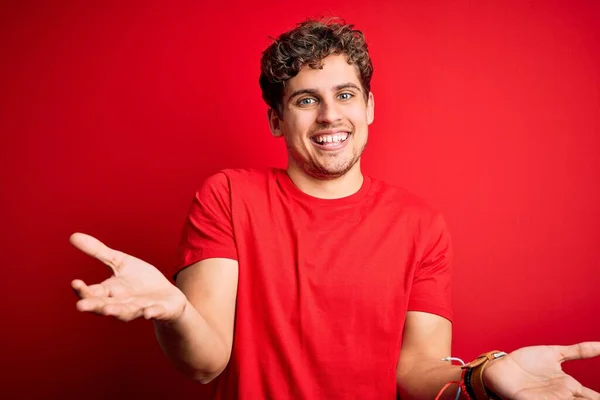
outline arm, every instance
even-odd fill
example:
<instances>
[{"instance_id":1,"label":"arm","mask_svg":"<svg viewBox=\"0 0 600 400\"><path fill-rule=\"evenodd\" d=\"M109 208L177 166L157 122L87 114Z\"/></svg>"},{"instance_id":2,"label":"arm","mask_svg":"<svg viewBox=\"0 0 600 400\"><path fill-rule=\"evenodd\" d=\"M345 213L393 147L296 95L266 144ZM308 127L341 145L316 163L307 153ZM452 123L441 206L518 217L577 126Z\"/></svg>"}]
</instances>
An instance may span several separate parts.
<instances>
[{"instance_id":1,"label":"arm","mask_svg":"<svg viewBox=\"0 0 600 400\"><path fill-rule=\"evenodd\" d=\"M505 399L523 400L533 398L572 399L577 398L600 400L600 394L583 386L572 377L562 371L561 364L566 361L600 356L600 342L584 342L569 346L532 346L519 349L499 359L490 362L484 373L485 386L499 397ZM459 366L453 366L446 362L439 360L450 355L451 325L449 321L436 315L420 312L408 312L399 362L397 368L397 380L399 392L402 399L434 399L447 382L460 381L461 371ZM457 386L453 385L445 390L441 399L454 400Z\"/></svg>"},{"instance_id":2,"label":"arm","mask_svg":"<svg viewBox=\"0 0 600 400\"><path fill-rule=\"evenodd\" d=\"M184 310L179 317L166 323L156 320L154 324L157 338L164 352L174 365L186 375L202 383L206 383L217 377L224 369L229 361L232 349L235 309L238 281L238 270L237 253L233 229L230 186L227 176L222 172L208 178L197 192L192 203L183 231L177 268L188 266L177 273L176 285L186 298Z\"/></svg>"},{"instance_id":3,"label":"arm","mask_svg":"<svg viewBox=\"0 0 600 400\"><path fill-rule=\"evenodd\" d=\"M536 346L521 348L499 359L491 361L483 371L483 380L486 390L493 391L499 398L522 400L534 397L543 397L557 399L579 397L589 399L600 400L600 394L583 386L572 377L562 371L561 365L564 361L600 356L600 342L584 342L569 346ZM449 320L435 314L418 311L408 311L405 323L403 341L397 368L397 378L398 390L403 399L435 399L442 388L449 382L461 380L461 368L440 359L450 356L451 344L451 324ZM427 245L419 267L415 274L409 309L439 312L449 315L450 294L449 287L449 270L451 250L450 243L442 218L435 218L426 241ZM450 400L455 398L457 387L455 383L445 390L441 398ZM435 292L442 295L432 303L432 296Z\"/></svg>"},{"instance_id":4,"label":"arm","mask_svg":"<svg viewBox=\"0 0 600 400\"><path fill-rule=\"evenodd\" d=\"M172 321L154 320L155 331L159 344L172 363L186 375L199 382L207 383L218 376L225 368L230 358L232 347L236 296L238 280L238 263L233 260L221 258L211 258L196 263L182 270L177 277L177 286L185 295L187 300L181 316Z\"/></svg>"},{"instance_id":5,"label":"arm","mask_svg":"<svg viewBox=\"0 0 600 400\"><path fill-rule=\"evenodd\" d=\"M415 272L409 304L404 326L402 345L397 366L397 378L398 390L403 399L435 399L439 392L448 382L460 380L461 370L459 366L454 366L448 361L440 360L451 355L452 325L449 319L452 315L451 308L451 268L452 250L451 241L443 217L438 213L422 219L424 224L420 229L423 234L418 241L422 244L418 266ZM454 384L445 390L442 399L454 399L458 386Z\"/></svg>"},{"instance_id":6,"label":"arm","mask_svg":"<svg viewBox=\"0 0 600 400\"><path fill-rule=\"evenodd\" d=\"M452 366L449 362L441 361L441 359L450 356L452 332L452 324L446 319L436 315L423 312L409 311L406 318L399 361L397 367L397 379L398 389L402 399L435 399L439 392L447 382L460 380L461 370L459 366ZM444 391L443 399L455 399L457 385L452 385Z\"/></svg>"},{"instance_id":7,"label":"arm","mask_svg":"<svg viewBox=\"0 0 600 400\"><path fill-rule=\"evenodd\" d=\"M72 287L80 298L76 305L80 311L115 317L123 321L130 321L137 318L153 319L158 340L166 354L176 366L193 378L205 384L222 372L228 362L232 347L233 325L238 273L237 261L221 258L204 259L179 272L176 287L155 267L137 258L110 248L91 236L77 233L71 236L72 244L87 254L100 260L112 270L113 275L101 283L89 285L79 279L72 281Z\"/></svg>"}]
</instances>

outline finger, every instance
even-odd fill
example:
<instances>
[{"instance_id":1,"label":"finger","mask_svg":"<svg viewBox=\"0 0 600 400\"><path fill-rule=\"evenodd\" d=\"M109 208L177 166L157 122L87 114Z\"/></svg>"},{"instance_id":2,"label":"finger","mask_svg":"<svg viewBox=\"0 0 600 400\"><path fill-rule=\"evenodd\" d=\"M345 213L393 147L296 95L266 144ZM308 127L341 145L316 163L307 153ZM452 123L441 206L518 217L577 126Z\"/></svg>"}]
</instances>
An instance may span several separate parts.
<instances>
[{"instance_id":1,"label":"finger","mask_svg":"<svg viewBox=\"0 0 600 400\"><path fill-rule=\"evenodd\" d=\"M84 312L94 312L103 315L102 309L107 303L103 299L96 297L91 297L87 298L84 298L76 303L76 307L79 311Z\"/></svg>"},{"instance_id":2,"label":"finger","mask_svg":"<svg viewBox=\"0 0 600 400\"><path fill-rule=\"evenodd\" d=\"M92 296L95 297L110 297L111 295L111 291L108 286L101 284L95 284L93 285L87 286L87 291L90 297Z\"/></svg>"},{"instance_id":3,"label":"finger","mask_svg":"<svg viewBox=\"0 0 600 400\"><path fill-rule=\"evenodd\" d=\"M86 285L84 281L77 279L72 281L71 285L75 292L80 298L95 297L107 297L110 295L109 290L105 285L99 284L89 285L91 286Z\"/></svg>"},{"instance_id":4,"label":"finger","mask_svg":"<svg viewBox=\"0 0 600 400\"><path fill-rule=\"evenodd\" d=\"M74 292L77 296L81 298L85 297L86 289L87 291L87 286L84 281L78 279L71 281L71 286Z\"/></svg>"},{"instance_id":5,"label":"finger","mask_svg":"<svg viewBox=\"0 0 600 400\"><path fill-rule=\"evenodd\" d=\"M83 299L77 307L82 311L87 311L106 316L111 316L126 322L143 316L143 313L146 306L152 303L148 300L141 300L132 297L124 300L123 299L105 298L88 298L84 303Z\"/></svg>"},{"instance_id":6,"label":"finger","mask_svg":"<svg viewBox=\"0 0 600 400\"><path fill-rule=\"evenodd\" d=\"M581 386L580 390L576 393L576 397L588 399L593 400L600 400L600 393L597 392L591 389Z\"/></svg>"},{"instance_id":7,"label":"finger","mask_svg":"<svg viewBox=\"0 0 600 400\"><path fill-rule=\"evenodd\" d=\"M141 317L143 313L143 308L139 307L139 306L132 302L133 303L121 304L110 304L105 306L103 310L106 316L110 315L122 321L127 322L137 318Z\"/></svg>"},{"instance_id":8,"label":"finger","mask_svg":"<svg viewBox=\"0 0 600 400\"><path fill-rule=\"evenodd\" d=\"M70 240L71 244L83 252L99 260L111 268L113 272L117 272L122 264L126 254L116 250L112 249L105 245L97 239L91 236L81 233L75 233L71 235Z\"/></svg>"},{"instance_id":9,"label":"finger","mask_svg":"<svg viewBox=\"0 0 600 400\"><path fill-rule=\"evenodd\" d=\"M77 302L76 306L79 311L86 312L93 312L105 315L103 308L108 305L124 305L134 301L132 298L124 298L102 297L85 297Z\"/></svg>"},{"instance_id":10,"label":"finger","mask_svg":"<svg viewBox=\"0 0 600 400\"><path fill-rule=\"evenodd\" d=\"M139 307L132 307L126 303L107 303L94 299L96 301L89 301L85 303L78 303L78 309L81 311L85 311L104 316L111 316L123 321L128 321L138 317L142 314L141 310L137 312L138 316L134 315L136 314L135 310L139 310Z\"/></svg>"},{"instance_id":11,"label":"finger","mask_svg":"<svg viewBox=\"0 0 600 400\"><path fill-rule=\"evenodd\" d=\"M137 299L135 301L125 304L121 304L112 306L106 306L109 308L111 315L123 321L128 321L145 316L145 310L155 305L149 300L145 300Z\"/></svg>"},{"instance_id":12,"label":"finger","mask_svg":"<svg viewBox=\"0 0 600 400\"><path fill-rule=\"evenodd\" d=\"M143 315L145 319L153 319L161 316L165 314L166 312L166 308L160 305L156 304L145 308L143 312Z\"/></svg>"},{"instance_id":13,"label":"finger","mask_svg":"<svg viewBox=\"0 0 600 400\"><path fill-rule=\"evenodd\" d=\"M590 358L600 356L600 342L584 342L568 346L552 346L560 353L561 357L560 362L581 359Z\"/></svg>"}]
</instances>

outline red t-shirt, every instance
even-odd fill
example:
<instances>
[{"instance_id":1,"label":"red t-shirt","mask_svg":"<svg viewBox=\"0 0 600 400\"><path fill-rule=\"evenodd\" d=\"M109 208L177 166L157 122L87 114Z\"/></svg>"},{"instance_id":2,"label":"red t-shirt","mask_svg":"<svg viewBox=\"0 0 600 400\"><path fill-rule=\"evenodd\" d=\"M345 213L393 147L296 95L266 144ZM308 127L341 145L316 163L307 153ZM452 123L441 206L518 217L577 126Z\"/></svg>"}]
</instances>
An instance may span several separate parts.
<instances>
[{"instance_id":1,"label":"red t-shirt","mask_svg":"<svg viewBox=\"0 0 600 400\"><path fill-rule=\"evenodd\" d=\"M298 189L284 170L225 170L210 177L196 195L184 231L178 270L203 259L217 257L238 260L239 277L232 358L218 380L217 399L328 399L396 399L396 367L400 350L403 327L407 310L424 311L452 319L450 295L450 241L442 217L421 200L405 191L366 176L359 192L345 198L330 200L311 197Z\"/></svg>"}]
</instances>

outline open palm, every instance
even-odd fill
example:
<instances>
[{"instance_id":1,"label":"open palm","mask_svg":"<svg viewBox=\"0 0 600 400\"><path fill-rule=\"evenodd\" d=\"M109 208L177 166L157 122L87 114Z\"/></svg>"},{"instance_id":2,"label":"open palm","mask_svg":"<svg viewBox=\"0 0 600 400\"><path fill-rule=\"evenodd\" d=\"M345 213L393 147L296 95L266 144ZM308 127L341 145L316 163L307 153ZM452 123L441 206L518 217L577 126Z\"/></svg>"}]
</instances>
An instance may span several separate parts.
<instances>
[{"instance_id":1,"label":"open palm","mask_svg":"<svg viewBox=\"0 0 600 400\"><path fill-rule=\"evenodd\" d=\"M92 312L97 314L113 316L121 320L126 321L141 317L166 321L175 319L182 313L186 303L185 295L164 276L158 269L142 260L110 248L91 236L75 232L70 239L71 243L80 250L106 264L113 271L113 276L100 283L88 285L81 280L77 279L72 282L72 287L81 299L77 303L77 308L81 311Z\"/></svg>"},{"instance_id":2,"label":"open palm","mask_svg":"<svg viewBox=\"0 0 600 400\"><path fill-rule=\"evenodd\" d=\"M504 357L491 362L484 372L484 380L487 387L502 398L507 399L525 400L530 399L560 400L578 398L600 400L600 394L583 386L572 377L566 374L561 367L562 362L572 360L595 357L600 355L600 342L585 342L570 346L534 346L521 348Z\"/></svg>"}]
</instances>

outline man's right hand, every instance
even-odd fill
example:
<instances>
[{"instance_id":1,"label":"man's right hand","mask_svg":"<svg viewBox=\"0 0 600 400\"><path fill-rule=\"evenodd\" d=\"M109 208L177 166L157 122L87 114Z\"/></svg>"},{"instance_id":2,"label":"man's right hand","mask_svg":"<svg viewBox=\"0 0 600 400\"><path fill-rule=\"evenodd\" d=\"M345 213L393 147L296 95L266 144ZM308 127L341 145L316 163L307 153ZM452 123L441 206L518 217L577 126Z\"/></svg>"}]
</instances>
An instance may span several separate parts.
<instances>
[{"instance_id":1,"label":"man's right hand","mask_svg":"<svg viewBox=\"0 0 600 400\"><path fill-rule=\"evenodd\" d=\"M113 316L123 321L129 321L141 317L166 322L173 321L182 315L187 303L187 299L183 292L174 285L155 267L139 259L108 247L93 237L80 233L74 233L70 238L70 242L77 248L87 254L101 261L111 269L113 276L98 284L89 285L78 279L72 281L72 287L80 298L76 305L80 311L91 312L102 315Z\"/></svg>"}]
</instances>

